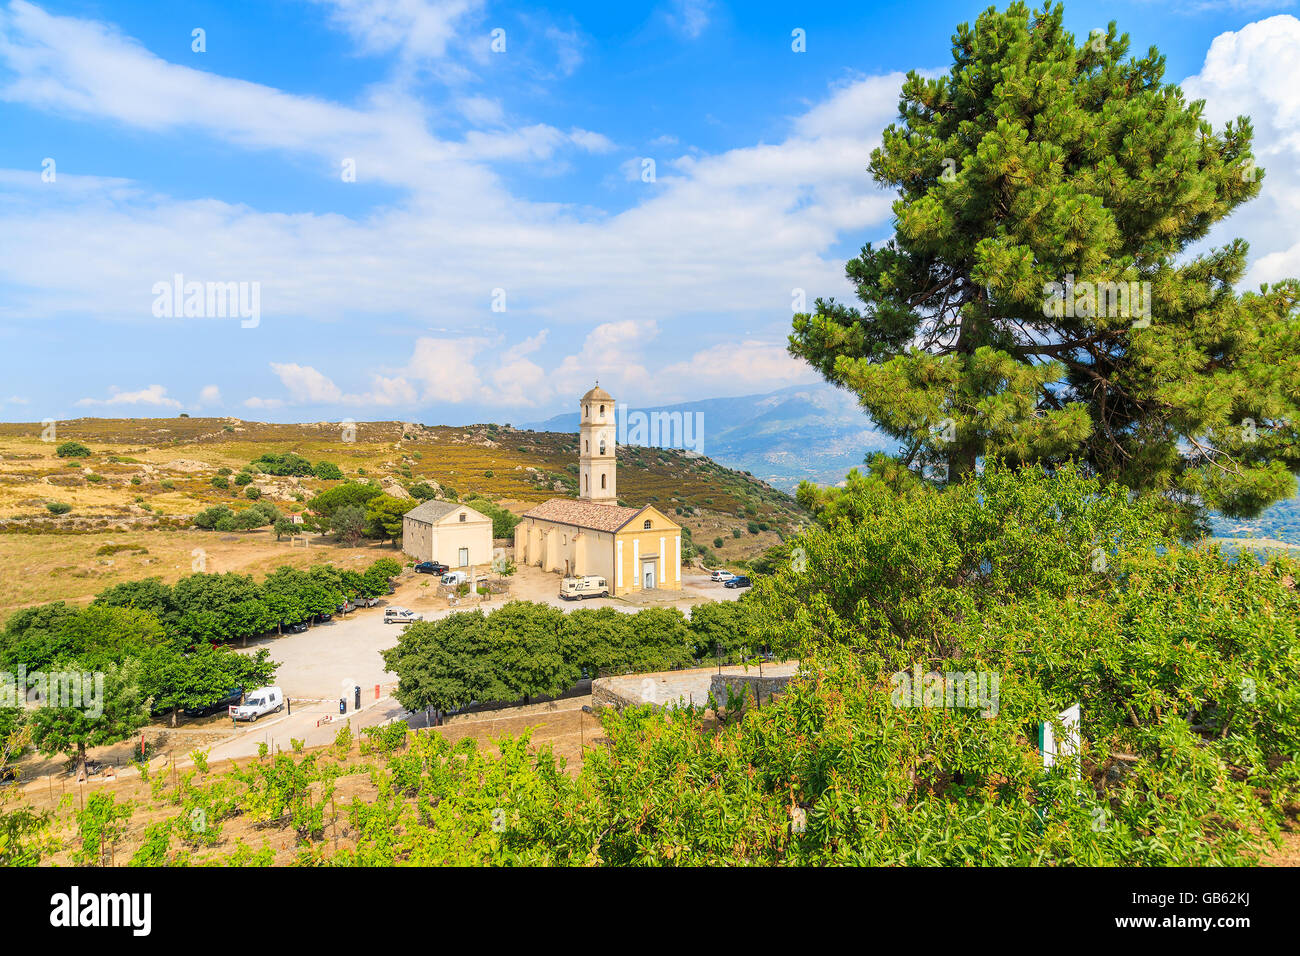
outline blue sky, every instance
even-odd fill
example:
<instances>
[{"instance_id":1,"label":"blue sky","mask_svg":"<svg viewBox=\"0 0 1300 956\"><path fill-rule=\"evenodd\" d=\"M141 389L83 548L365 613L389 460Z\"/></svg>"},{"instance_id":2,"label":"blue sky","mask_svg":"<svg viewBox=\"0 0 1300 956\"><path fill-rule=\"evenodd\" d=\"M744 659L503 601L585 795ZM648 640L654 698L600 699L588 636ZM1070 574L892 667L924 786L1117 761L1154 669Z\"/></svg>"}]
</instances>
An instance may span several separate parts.
<instances>
[{"instance_id":1,"label":"blue sky","mask_svg":"<svg viewBox=\"0 0 1300 956\"><path fill-rule=\"evenodd\" d=\"M225 415L264 420L412 419L430 423L534 421L571 408L594 376L631 405L763 392L817 378L784 352L794 289L844 297L843 261L865 242L890 235L889 196L876 190L863 169L881 128L892 120L903 71L946 69L953 27L978 15L987 3L747 4L678 0L657 4L514 5L464 0L291 0L120 3L0 1L0 345L8 359L0 386L0 419L30 421L84 416ZM1114 18L1141 52L1154 43L1167 56L1168 73L1219 122L1246 111L1255 121L1266 193L1210 238L1242 235L1252 243L1252 282L1300 273L1294 219L1300 211L1300 98L1290 72L1300 56L1300 26L1287 3L1067 3L1067 22L1080 36ZM234 282L259 292L257 319L156 314L157 286L180 274L186 282ZM792 51L792 30L805 31L807 52ZM504 31L504 51L492 50L493 31Z\"/></svg>"}]
</instances>

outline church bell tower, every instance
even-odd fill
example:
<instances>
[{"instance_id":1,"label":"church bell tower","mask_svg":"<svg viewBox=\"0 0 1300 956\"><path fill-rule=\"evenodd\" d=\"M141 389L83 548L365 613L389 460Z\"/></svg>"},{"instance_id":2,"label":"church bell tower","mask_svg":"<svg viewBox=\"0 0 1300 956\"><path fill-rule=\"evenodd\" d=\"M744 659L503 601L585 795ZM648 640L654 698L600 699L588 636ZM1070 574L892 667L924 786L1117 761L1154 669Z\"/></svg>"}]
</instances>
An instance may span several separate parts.
<instances>
[{"instance_id":1,"label":"church bell tower","mask_svg":"<svg viewBox=\"0 0 1300 956\"><path fill-rule=\"evenodd\" d=\"M580 458L579 492L582 499L604 504L616 504L616 432L615 399L597 385L581 397L579 446Z\"/></svg>"}]
</instances>

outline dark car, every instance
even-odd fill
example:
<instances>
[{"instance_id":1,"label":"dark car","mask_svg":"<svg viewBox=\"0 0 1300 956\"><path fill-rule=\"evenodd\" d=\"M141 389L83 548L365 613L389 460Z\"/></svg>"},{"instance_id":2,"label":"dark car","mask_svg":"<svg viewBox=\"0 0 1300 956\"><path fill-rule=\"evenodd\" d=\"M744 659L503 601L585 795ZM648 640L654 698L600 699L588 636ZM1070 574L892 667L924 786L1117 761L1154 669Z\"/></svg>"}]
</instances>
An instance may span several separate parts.
<instances>
[{"instance_id":1,"label":"dark car","mask_svg":"<svg viewBox=\"0 0 1300 956\"><path fill-rule=\"evenodd\" d=\"M419 573L433 574L441 576L449 571L449 566L441 563L430 561L418 563L414 565L414 572Z\"/></svg>"},{"instance_id":2,"label":"dark car","mask_svg":"<svg viewBox=\"0 0 1300 956\"><path fill-rule=\"evenodd\" d=\"M284 626L284 632L292 634L305 632L308 630L308 626L307 622L298 622L296 623L288 624Z\"/></svg>"},{"instance_id":3,"label":"dark car","mask_svg":"<svg viewBox=\"0 0 1300 956\"><path fill-rule=\"evenodd\" d=\"M724 588L746 588L752 585L750 578L746 576L736 576L724 582Z\"/></svg>"},{"instance_id":4,"label":"dark car","mask_svg":"<svg viewBox=\"0 0 1300 956\"><path fill-rule=\"evenodd\" d=\"M332 621L332 613L328 612L325 612L317 615L317 619L318 623L327 623Z\"/></svg>"},{"instance_id":5,"label":"dark car","mask_svg":"<svg viewBox=\"0 0 1300 956\"><path fill-rule=\"evenodd\" d=\"M205 706L197 708L188 708L184 710L185 716L193 718L210 716L214 714L228 711L229 707L238 705L242 701L243 693L243 687L236 687L228 690L224 697Z\"/></svg>"}]
</instances>

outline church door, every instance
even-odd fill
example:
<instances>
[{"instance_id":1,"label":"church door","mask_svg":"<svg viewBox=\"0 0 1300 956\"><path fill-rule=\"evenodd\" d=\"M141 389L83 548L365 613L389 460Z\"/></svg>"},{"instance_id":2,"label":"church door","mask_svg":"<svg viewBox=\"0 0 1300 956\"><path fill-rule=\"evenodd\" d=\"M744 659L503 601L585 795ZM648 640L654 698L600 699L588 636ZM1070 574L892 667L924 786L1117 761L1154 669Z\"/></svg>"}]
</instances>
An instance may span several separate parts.
<instances>
[{"instance_id":1,"label":"church door","mask_svg":"<svg viewBox=\"0 0 1300 956\"><path fill-rule=\"evenodd\" d=\"M647 565L644 569L644 588L649 589L653 589L655 586L655 578L653 565Z\"/></svg>"}]
</instances>

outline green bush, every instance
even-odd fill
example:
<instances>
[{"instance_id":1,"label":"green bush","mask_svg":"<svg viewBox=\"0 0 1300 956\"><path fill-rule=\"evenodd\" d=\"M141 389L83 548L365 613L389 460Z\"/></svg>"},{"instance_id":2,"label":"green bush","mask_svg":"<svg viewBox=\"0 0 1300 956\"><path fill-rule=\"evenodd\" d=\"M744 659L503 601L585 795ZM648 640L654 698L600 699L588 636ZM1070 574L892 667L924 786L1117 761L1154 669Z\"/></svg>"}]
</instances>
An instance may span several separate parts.
<instances>
[{"instance_id":1,"label":"green bush","mask_svg":"<svg viewBox=\"0 0 1300 956\"><path fill-rule=\"evenodd\" d=\"M261 498L261 492L258 487L251 485L244 490L244 495L247 499L255 501Z\"/></svg>"},{"instance_id":2,"label":"green bush","mask_svg":"<svg viewBox=\"0 0 1300 956\"><path fill-rule=\"evenodd\" d=\"M56 455L61 458L82 457L89 457L92 451L86 446L80 443L73 441L68 441L58 445L56 449Z\"/></svg>"},{"instance_id":3,"label":"green bush","mask_svg":"<svg viewBox=\"0 0 1300 956\"><path fill-rule=\"evenodd\" d=\"M72 505L62 502L53 501L46 503L46 507L49 512L55 515L61 515L69 513L72 509Z\"/></svg>"},{"instance_id":4,"label":"green bush","mask_svg":"<svg viewBox=\"0 0 1300 956\"><path fill-rule=\"evenodd\" d=\"M269 453L258 457L251 464L256 465L262 473L279 476L309 476L314 474L314 466L302 456L293 453L273 454Z\"/></svg>"},{"instance_id":5,"label":"green bush","mask_svg":"<svg viewBox=\"0 0 1300 956\"><path fill-rule=\"evenodd\" d=\"M211 478L210 483L213 487L224 490L229 488L229 480L225 477L220 475L216 475Z\"/></svg>"},{"instance_id":6,"label":"green bush","mask_svg":"<svg viewBox=\"0 0 1300 956\"><path fill-rule=\"evenodd\" d=\"M214 530L223 519L233 519L234 513L230 508L224 505L218 505L204 510L195 515L193 522L194 526L206 530Z\"/></svg>"}]
</instances>

